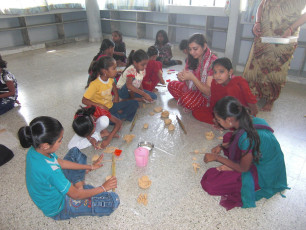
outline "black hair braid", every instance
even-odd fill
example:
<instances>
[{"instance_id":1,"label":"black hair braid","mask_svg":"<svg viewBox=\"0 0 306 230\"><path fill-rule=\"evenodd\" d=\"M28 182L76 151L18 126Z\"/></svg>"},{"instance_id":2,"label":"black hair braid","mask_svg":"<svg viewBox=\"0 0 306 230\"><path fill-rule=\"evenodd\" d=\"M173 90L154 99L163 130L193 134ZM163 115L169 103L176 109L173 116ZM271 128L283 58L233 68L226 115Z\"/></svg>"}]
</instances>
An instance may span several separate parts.
<instances>
[{"instance_id":1,"label":"black hair braid","mask_svg":"<svg viewBox=\"0 0 306 230\"><path fill-rule=\"evenodd\" d=\"M100 49L96 56L93 58L93 62L94 60L95 62L100 55L101 54L106 50L111 47L115 47L115 46L114 42L109 39L103 39L102 43L101 44Z\"/></svg>"},{"instance_id":2,"label":"black hair braid","mask_svg":"<svg viewBox=\"0 0 306 230\"><path fill-rule=\"evenodd\" d=\"M240 105L241 106L241 110L240 115L236 116L239 121L239 129L243 129L245 130L247 134L247 138L250 144L246 152L249 152L252 147L252 153L254 160L254 161L258 163L261 155L260 152L260 139L257 130L254 128L253 123L251 117L244 106Z\"/></svg>"},{"instance_id":3,"label":"black hair braid","mask_svg":"<svg viewBox=\"0 0 306 230\"><path fill-rule=\"evenodd\" d=\"M247 109L243 106L241 104L236 98L229 96L228 96L219 100L216 104L214 108L214 112L220 117L224 120L229 117L234 117L238 122L239 120L239 128L233 133L230 143L234 140L236 134L242 129L247 133L247 138L250 144L247 150L248 153L252 148L252 154L255 162L258 162L260 158L261 154L260 153L260 139L257 130L254 128L253 123L251 117L247 111Z\"/></svg>"},{"instance_id":4,"label":"black hair braid","mask_svg":"<svg viewBox=\"0 0 306 230\"><path fill-rule=\"evenodd\" d=\"M85 107L81 107L81 108L77 110L76 115L80 115L87 116L93 115L96 110L96 107L94 106L92 106L87 108Z\"/></svg>"},{"instance_id":5,"label":"black hair braid","mask_svg":"<svg viewBox=\"0 0 306 230\"><path fill-rule=\"evenodd\" d=\"M112 57L107 56L103 56L98 60L93 63L92 68L92 72L89 77L87 82L87 86L86 84L85 89L89 86L90 83L96 79L100 74L101 69L105 69L106 70L110 68L115 62L114 58Z\"/></svg>"}]
</instances>

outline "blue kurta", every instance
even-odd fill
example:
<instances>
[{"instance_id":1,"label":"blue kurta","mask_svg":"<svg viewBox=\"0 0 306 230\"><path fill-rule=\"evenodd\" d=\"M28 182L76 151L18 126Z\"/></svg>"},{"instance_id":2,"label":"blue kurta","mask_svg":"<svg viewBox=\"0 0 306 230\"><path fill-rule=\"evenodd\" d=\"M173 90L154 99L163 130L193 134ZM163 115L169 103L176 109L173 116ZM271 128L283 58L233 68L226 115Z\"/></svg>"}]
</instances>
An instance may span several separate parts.
<instances>
[{"instance_id":1,"label":"blue kurta","mask_svg":"<svg viewBox=\"0 0 306 230\"><path fill-rule=\"evenodd\" d=\"M279 144L273 133L267 129L257 129L258 134L260 138L260 147L261 157L258 163L254 162L257 169L258 179L258 183L260 187L260 190L254 191L254 181L250 171L242 174L242 181L241 196L243 204L243 207L255 207L255 201L259 200L262 198L268 198L272 197L275 193L280 192L287 188L286 170L283 153ZM243 151L248 150L249 142L246 138L246 131L240 138L238 144L239 148ZM259 118L253 118L253 124L256 124L268 126L267 122L263 119Z\"/></svg>"}]
</instances>

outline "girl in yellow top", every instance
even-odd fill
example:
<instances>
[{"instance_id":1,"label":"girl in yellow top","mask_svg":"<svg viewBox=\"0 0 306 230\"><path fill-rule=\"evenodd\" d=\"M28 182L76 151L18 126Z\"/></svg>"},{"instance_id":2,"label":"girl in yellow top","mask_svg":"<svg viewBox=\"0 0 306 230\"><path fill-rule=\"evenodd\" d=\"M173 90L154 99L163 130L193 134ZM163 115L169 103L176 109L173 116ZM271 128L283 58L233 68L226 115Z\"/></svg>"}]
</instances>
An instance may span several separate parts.
<instances>
[{"instance_id":1,"label":"girl in yellow top","mask_svg":"<svg viewBox=\"0 0 306 230\"><path fill-rule=\"evenodd\" d=\"M104 56L99 59L93 66L92 73L89 78L87 86L84 88L87 88L82 100L82 103L88 106L97 106L109 111L113 115L121 120L125 120L132 121L137 110L138 106L138 102L135 100L123 101L119 102L118 90L114 82L114 78L117 73L116 66L117 68L116 62L113 58L108 56ZM112 92L114 95L113 97Z\"/></svg>"}]
</instances>

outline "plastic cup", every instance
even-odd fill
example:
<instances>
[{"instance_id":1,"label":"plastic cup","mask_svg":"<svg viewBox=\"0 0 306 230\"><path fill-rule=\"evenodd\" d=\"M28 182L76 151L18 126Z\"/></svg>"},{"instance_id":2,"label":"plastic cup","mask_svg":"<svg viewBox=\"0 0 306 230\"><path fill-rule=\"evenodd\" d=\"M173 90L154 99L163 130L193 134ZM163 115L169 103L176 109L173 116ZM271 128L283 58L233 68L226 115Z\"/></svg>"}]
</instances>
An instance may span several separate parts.
<instances>
[{"instance_id":1,"label":"plastic cup","mask_svg":"<svg viewBox=\"0 0 306 230\"><path fill-rule=\"evenodd\" d=\"M136 163L137 166L140 167L145 167L147 164L148 163L149 151L147 148L142 147L138 147L134 152Z\"/></svg>"}]
</instances>

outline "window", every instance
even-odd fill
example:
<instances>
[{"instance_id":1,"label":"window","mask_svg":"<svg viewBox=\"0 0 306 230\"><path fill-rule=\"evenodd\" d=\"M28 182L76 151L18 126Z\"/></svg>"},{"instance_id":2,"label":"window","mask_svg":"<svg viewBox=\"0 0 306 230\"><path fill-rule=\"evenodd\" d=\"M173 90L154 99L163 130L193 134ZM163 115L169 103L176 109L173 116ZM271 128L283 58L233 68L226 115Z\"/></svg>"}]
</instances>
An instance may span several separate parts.
<instances>
[{"instance_id":1,"label":"window","mask_svg":"<svg viewBox=\"0 0 306 230\"><path fill-rule=\"evenodd\" d=\"M172 5L191 6L211 6L220 7L224 7L227 0L169 0L169 4Z\"/></svg>"}]
</instances>

